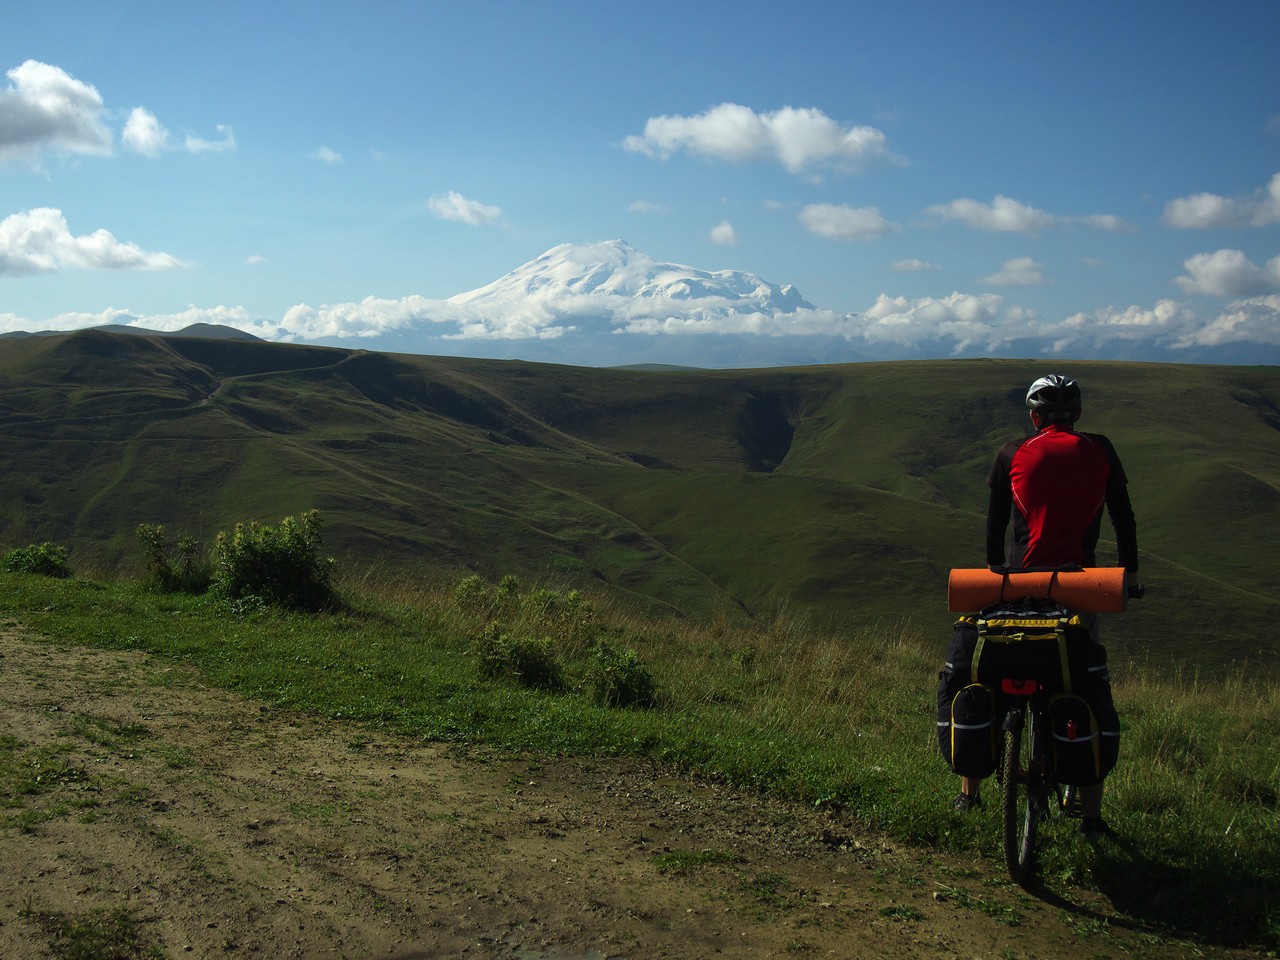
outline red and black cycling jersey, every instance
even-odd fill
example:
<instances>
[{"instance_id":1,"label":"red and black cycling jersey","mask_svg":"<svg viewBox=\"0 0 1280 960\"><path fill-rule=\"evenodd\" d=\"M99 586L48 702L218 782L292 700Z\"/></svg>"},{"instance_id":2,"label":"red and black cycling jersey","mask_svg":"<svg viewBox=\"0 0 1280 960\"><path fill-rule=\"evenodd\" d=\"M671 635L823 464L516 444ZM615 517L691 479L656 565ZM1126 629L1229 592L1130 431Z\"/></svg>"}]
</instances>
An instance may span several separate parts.
<instances>
[{"instance_id":1,"label":"red and black cycling jersey","mask_svg":"<svg viewBox=\"0 0 1280 960\"><path fill-rule=\"evenodd\" d=\"M1119 565L1135 571L1138 566L1136 524L1127 490L1127 479L1112 443L1102 435L1078 432L1066 425L1048 424L1032 436L1003 445L989 475L990 496L987 521L986 553L988 565L999 566L1006 562L1004 537L1012 514L1013 529L1007 561L1010 567L1096 566L1095 553L1104 505L1116 534Z\"/></svg>"}]
</instances>

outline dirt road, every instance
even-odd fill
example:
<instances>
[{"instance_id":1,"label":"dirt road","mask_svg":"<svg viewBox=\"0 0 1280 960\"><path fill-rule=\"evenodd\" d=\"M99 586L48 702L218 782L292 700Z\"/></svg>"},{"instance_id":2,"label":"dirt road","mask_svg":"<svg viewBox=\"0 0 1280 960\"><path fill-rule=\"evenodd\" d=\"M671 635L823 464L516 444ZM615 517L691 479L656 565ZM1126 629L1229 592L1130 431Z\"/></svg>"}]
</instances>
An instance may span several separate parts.
<instances>
[{"instance_id":1,"label":"dirt road","mask_svg":"<svg viewBox=\"0 0 1280 960\"><path fill-rule=\"evenodd\" d=\"M1187 956L1189 947L1114 921L1109 904L1071 893L1072 903L1049 905L1002 881L995 864L962 862L893 845L839 818L626 762L516 760L393 736L285 712L203 685L197 672L162 659L36 641L10 623L0 630L0 764L4 785L0 838L0 956L398 958L699 958L703 957L980 958ZM72 955L77 940L91 951Z\"/></svg>"}]
</instances>

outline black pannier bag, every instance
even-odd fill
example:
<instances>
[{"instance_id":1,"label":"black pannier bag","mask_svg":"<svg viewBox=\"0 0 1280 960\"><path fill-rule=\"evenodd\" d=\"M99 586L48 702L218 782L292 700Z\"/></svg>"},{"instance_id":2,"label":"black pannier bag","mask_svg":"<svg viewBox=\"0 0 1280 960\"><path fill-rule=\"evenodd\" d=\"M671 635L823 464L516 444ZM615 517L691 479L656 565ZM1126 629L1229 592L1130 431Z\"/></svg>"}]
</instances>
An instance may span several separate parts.
<instances>
[{"instance_id":1,"label":"black pannier bag","mask_svg":"<svg viewBox=\"0 0 1280 960\"><path fill-rule=\"evenodd\" d=\"M1071 784L1084 785L1100 782L1103 763L1101 752L1101 739L1096 718L1088 701L1075 694L1065 693L1053 695L1049 700L1048 709L1052 734L1051 749L1051 760L1054 771L1060 781Z\"/></svg>"},{"instance_id":2,"label":"black pannier bag","mask_svg":"<svg viewBox=\"0 0 1280 960\"><path fill-rule=\"evenodd\" d=\"M997 721L997 698L994 690L983 684L968 684L954 694L939 694L938 737L944 757L955 772L965 777L982 778L992 775L998 762L1000 747L1000 730Z\"/></svg>"},{"instance_id":3,"label":"black pannier bag","mask_svg":"<svg viewBox=\"0 0 1280 960\"><path fill-rule=\"evenodd\" d=\"M1000 686L1004 677L1035 681L1052 695L1050 714L1055 730L1055 770L1060 782L1081 785L1100 782L1115 765L1119 743L1119 722L1111 699L1105 649L1095 641L1079 617L1051 603L1024 601L990 607L975 615L966 615L956 622L938 689L938 738L944 757L958 775L976 777L990 775L998 761L1000 729L1004 712ZM971 772L987 764L970 764L967 758L981 751L968 745L981 723L977 698L963 704L964 725L958 725L957 701L961 693L974 684L989 689L994 755L985 773ZM1051 705L1067 695L1055 710ZM967 745L962 755L956 745ZM958 755L965 770L956 764Z\"/></svg>"},{"instance_id":4,"label":"black pannier bag","mask_svg":"<svg viewBox=\"0 0 1280 960\"><path fill-rule=\"evenodd\" d=\"M1050 696L1047 710L1052 733L1051 758L1055 774L1060 782L1080 786L1101 783L1116 765L1119 749L1119 719L1113 703L1107 670L1105 649L1095 644L1093 664L1089 668L1090 682L1077 693L1065 692Z\"/></svg>"}]
</instances>

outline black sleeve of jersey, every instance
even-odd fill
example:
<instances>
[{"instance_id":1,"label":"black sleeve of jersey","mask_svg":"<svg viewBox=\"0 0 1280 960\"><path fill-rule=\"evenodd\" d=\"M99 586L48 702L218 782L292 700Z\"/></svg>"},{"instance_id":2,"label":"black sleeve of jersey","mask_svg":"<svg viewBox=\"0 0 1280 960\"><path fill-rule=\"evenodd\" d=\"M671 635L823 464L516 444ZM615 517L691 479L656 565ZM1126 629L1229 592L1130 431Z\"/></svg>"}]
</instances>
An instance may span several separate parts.
<instances>
[{"instance_id":1,"label":"black sleeve of jersey","mask_svg":"<svg viewBox=\"0 0 1280 960\"><path fill-rule=\"evenodd\" d=\"M1136 532L1136 521L1127 489L1127 478L1113 445L1104 435L1090 435L1099 442L1105 451L1111 466L1106 492L1106 506L1116 536L1118 559L1120 565L1131 571L1138 570L1138 550Z\"/></svg>"},{"instance_id":2,"label":"black sleeve of jersey","mask_svg":"<svg viewBox=\"0 0 1280 960\"><path fill-rule=\"evenodd\" d=\"M1005 537L1010 519L1013 502L1010 472L1013 453L1022 441L1014 441L1001 448L993 465L987 481L990 489L986 528L986 561L989 566L998 566L1004 564L1006 559Z\"/></svg>"}]
</instances>

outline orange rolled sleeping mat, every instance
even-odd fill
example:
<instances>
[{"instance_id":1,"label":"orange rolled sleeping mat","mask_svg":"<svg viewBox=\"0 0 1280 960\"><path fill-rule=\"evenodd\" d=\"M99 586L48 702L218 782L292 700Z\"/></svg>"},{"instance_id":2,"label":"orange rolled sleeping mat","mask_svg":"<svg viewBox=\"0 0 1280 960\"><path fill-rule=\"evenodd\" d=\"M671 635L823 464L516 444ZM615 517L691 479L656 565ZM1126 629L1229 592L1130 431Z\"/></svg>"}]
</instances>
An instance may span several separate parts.
<instances>
[{"instance_id":1,"label":"orange rolled sleeping mat","mask_svg":"<svg viewBox=\"0 0 1280 960\"><path fill-rule=\"evenodd\" d=\"M1125 610L1128 597L1127 571L1121 567L1111 568L1089 568L1071 571L1014 571L1001 574L985 568L951 570L948 585L948 610L953 611L977 611L992 604L1026 598L1051 600L1070 609L1083 612L1119 612Z\"/></svg>"}]
</instances>

